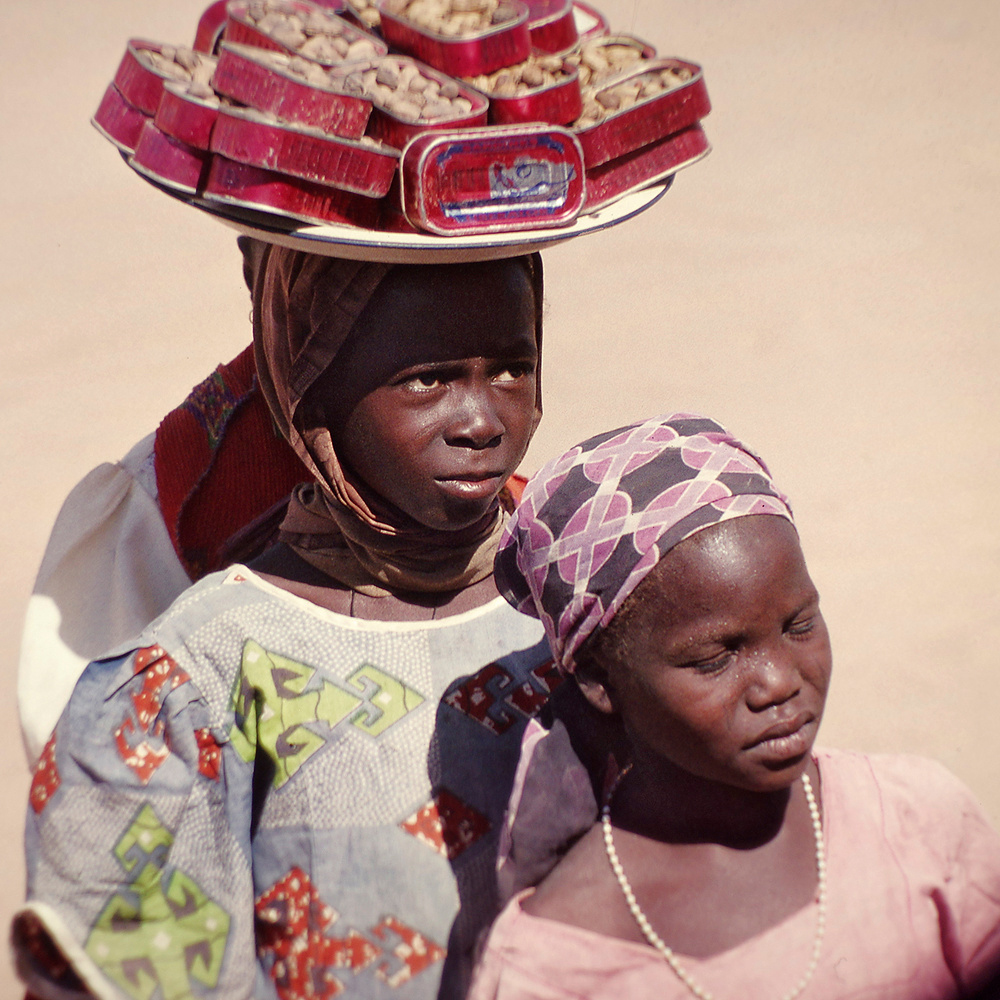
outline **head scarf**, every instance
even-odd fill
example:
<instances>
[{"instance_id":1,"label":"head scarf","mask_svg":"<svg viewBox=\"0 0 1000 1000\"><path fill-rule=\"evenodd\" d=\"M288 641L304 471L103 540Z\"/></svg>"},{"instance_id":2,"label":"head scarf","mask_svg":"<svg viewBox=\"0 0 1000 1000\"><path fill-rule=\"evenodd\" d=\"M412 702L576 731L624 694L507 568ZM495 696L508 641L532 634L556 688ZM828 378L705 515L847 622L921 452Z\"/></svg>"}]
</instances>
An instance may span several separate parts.
<instances>
[{"instance_id":1,"label":"head scarf","mask_svg":"<svg viewBox=\"0 0 1000 1000\"><path fill-rule=\"evenodd\" d=\"M254 267L253 319L255 356L259 386L278 428L316 480L294 491L279 537L308 562L347 587L375 596L397 591L444 592L468 586L490 575L496 544L505 520L498 503L479 523L457 532L435 531L417 523L358 481L339 462L328 427L310 424L309 408L300 406L309 389L334 360L355 323L383 281L397 265L347 260L302 252L268 244ZM540 256L521 257L534 291L536 342L541 349L542 273ZM540 401L536 403L536 425L540 415Z\"/></svg>"},{"instance_id":2,"label":"head scarf","mask_svg":"<svg viewBox=\"0 0 1000 1000\"><path fill-rule=\"evenodd\" d=\"M527 484L521 502L504 531L494 570L500 591L514 607L541 620L557 663L565 673L575 670L575 654L592 634L609 623L628 596L668 550L701 529L724 520L754 514L778 515L793 520L787 498L776 488L763 461L716 422L697 415L680 413L653 419L593 437L545 465Z\"/></svg>"}]
</instances>

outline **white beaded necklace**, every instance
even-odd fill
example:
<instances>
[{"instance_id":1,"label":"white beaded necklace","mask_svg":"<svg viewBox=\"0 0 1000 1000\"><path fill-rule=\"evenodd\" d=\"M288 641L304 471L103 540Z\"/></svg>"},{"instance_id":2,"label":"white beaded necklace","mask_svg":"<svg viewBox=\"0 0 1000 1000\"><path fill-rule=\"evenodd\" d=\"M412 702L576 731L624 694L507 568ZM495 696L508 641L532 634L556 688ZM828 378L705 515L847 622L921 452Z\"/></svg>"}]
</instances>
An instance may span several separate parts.
<instances>
[{"instance_id":1,"label":"white beaded necklace","mask_svg":"<svg viewBox=\"0 0 1000 1000\"><path fill-rule=\"evenodd\" d=\"M614 845L610 815L612 799L621 781L632 767L630 763L621 772L609 790L601 814L604 842L609 861L631 913L649 944L661 954L672 970L694 996L702 1000L714 1000L711 993L696 983L671 950L655 931L639 905L619 859ZM804 772L801 778L810 814L814 834L818 879L817 900L817 924L810 962L804 974L795 987L783 996L781 1000L793 1000L803 992L817 969L826 926L826 865L822 825L818 807L808 775Z\"/></svg>"}]
</instances>

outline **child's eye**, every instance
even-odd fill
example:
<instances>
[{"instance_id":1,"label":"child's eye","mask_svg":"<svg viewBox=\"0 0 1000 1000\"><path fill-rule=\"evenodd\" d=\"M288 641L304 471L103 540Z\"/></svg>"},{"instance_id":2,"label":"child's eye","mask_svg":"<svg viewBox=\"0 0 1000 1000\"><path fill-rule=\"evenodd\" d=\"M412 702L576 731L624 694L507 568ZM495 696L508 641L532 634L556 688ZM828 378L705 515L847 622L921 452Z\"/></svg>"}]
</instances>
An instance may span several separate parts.
<instances>
[{"instance_id":1,"label":"child's eye","mask_svg":"<svg viewBox=\"0 0 1000 1000\"><path fill-rule=\"evenodd\" d=\"M693 669L700 674L709 675L720 672L726 668L730 663L734 655L733 650L726 650L714 657L692 661L684 665L689 669Z\"/></svg>"},{"instance_id":2,"label":"child's eye","mask_svg":"<svg viewBox=\"0 0 1000 1000\"><path fill-rule=\"evenodd\" d=\"M401 383L404 387L416 390L423 390L432 389L440 387L443 383L442 377L438 374L433 372L415 374L407 378Z\"/></svg>"},{"instance_id":3,"label":"child's eye","mask_svg":"<svg viewBox=\"0 0 1000 1000\"><path fill-rule=\"evenodd\" d=\"M512 365L508 366L499 372L494 376L494 381L504 383L513 382L533 373L534 369L532 365L524 363L522 364Z\"/></svg>"},{"instance_id":4,"label":"child's eye","mask_svg":"<svg viewBox=\"0 0 1000 1000\"><path fill-rule=\"evenodd\" d=\"M812 616L794 620L786 629L787 634L794 636L805 636L812 632L815 626L815 618Z\"/></svg>"}]
</instances>

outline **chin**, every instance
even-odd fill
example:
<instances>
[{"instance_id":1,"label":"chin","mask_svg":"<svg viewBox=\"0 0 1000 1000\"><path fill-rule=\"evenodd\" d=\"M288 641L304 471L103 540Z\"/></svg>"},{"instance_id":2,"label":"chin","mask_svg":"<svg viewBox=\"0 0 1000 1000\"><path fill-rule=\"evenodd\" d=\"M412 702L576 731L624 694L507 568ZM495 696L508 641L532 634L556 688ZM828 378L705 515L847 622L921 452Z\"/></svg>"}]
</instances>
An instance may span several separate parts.
<instances>
[{"instance_id":1,"label":"chin","mask_svg":"<svg viewBox=\"0 0 1000 1000\"><path fill-rule=\"evenodd\" d=\"M425 511L419 521L426 527L439 531L461 531L469 528L476 524L496 506L495 501L487 504L463 505L459 508L452 507L435 512L429 517Z\"/></svg>"},{"instance_id":2,"label":"chin","mask_svg":"<svg viewBox=\"0 0 1000 1000\"><path fill-rule=\"evenodd\" d=\"M765 762L755 768L753 776L748 776L748 788L752 788L762 791L779 791L789 787L799 780L808 767L811 757L811 751L790 760L778 762Z\"/></svg>"}]
</instances>

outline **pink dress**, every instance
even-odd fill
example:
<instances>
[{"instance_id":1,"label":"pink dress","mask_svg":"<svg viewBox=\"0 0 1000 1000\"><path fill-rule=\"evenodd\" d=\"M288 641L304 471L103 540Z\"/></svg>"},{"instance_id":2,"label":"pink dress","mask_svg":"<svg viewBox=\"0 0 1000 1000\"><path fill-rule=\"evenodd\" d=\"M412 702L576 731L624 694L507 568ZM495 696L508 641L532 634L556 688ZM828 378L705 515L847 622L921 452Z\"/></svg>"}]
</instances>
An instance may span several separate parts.
<instances>
[{"instance_id":1,"label":"pink dress","mask_svg":"<svg viewBox=\"0 0 1000 1000\"><path fill-rule=\"evenodd\" d=\"M1000 839L965 786L936 762L912 756L876 756L818 750L828 867L827 929L820 962L802 1000L938 1000L959 996L1000 968ZM492 927L468 1000L690 1000L691 994L654 949L524 913L520 905L531 888L513 898ZM811 904L762 934L705 960L677 956L697 983L721 1000L772 1000L790 991L808 966L816 925L816 906Z\"/></svg>"}]
</instances>

